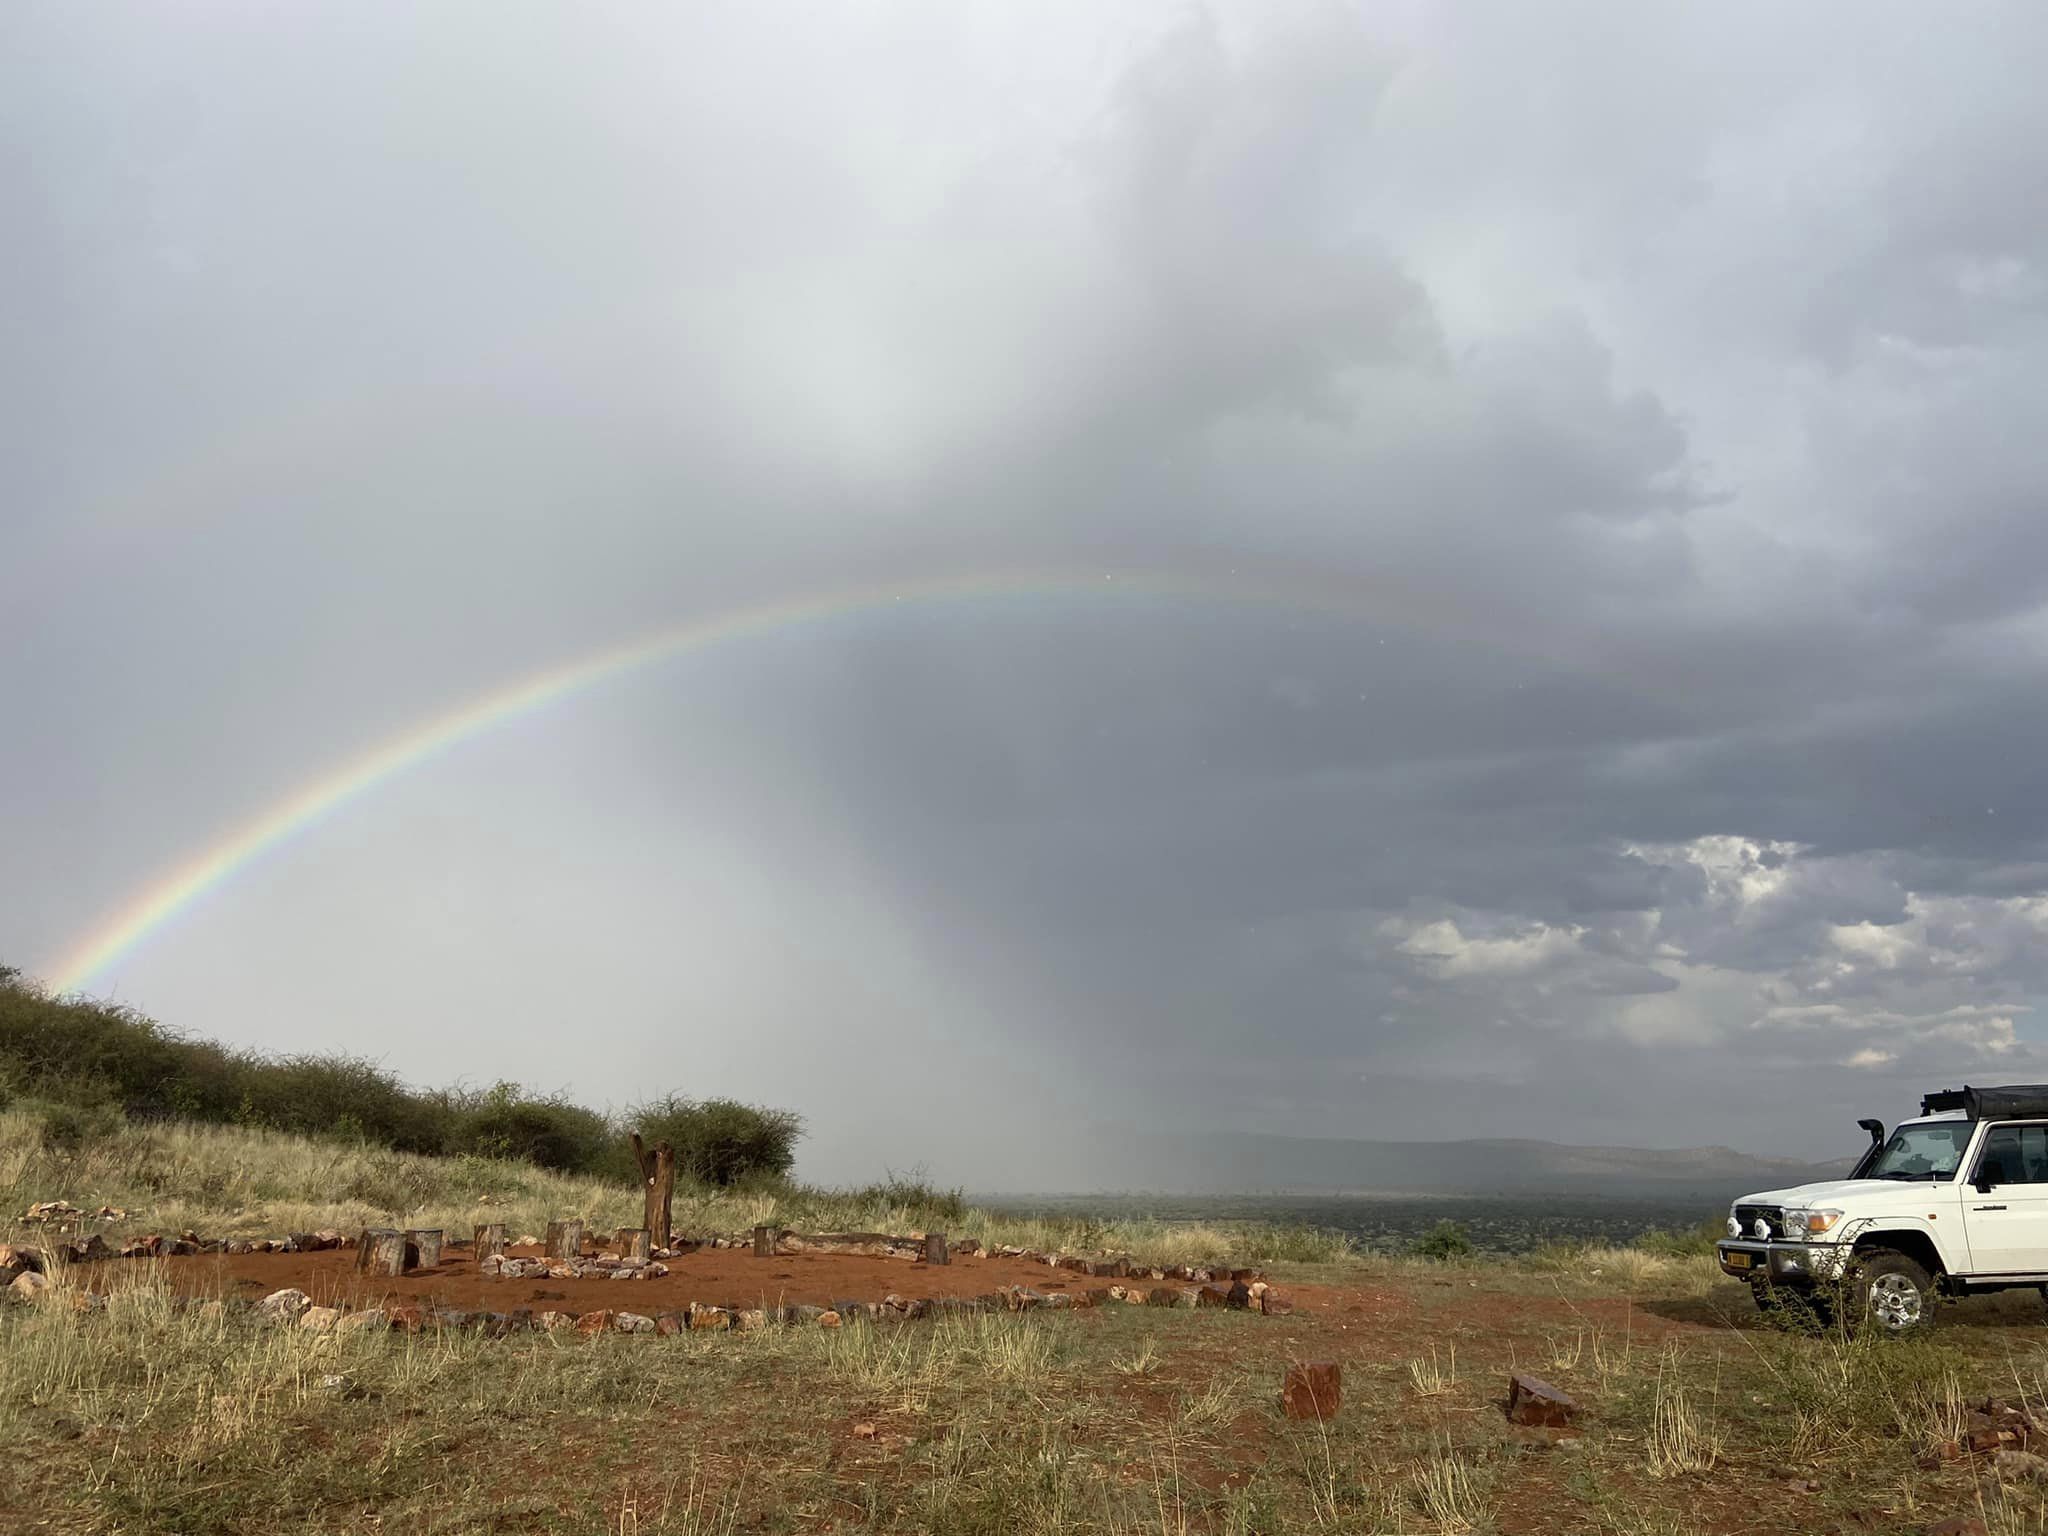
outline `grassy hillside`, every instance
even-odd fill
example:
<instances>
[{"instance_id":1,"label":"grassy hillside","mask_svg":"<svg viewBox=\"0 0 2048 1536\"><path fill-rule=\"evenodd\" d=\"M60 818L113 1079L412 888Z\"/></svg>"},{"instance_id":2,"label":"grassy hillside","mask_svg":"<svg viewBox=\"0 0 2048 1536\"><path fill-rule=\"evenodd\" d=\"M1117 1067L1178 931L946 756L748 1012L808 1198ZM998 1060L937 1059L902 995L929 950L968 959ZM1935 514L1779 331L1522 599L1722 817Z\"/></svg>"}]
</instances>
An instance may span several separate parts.
<instances>
[{"instance_id":1,"label":"grassy hillside","mask_svg":"<svg viewBox=\"0 0 2048 1536\"><path fill-rule=\"evenodd\" d=\"M0 1241L31 1202L64 1199L90 1210L106 1205L132 1212L128 1220L103 1228L111 1235L192 1228L207 1236L260 1235L394 1223L439 1227L464 1235L479 1220L504 1221L518 1232L540 1232L551 1218L579 1217L598 1230L639 1224L642 1200L636 1182L556 1173L518 1161L470 1156L442 1158L235 1126L103 1121L86 1128L75 1141L48 1135L48 1114L34 1106L0 1110ZM1267 1225L1008 1218L965 1206L955 1194L906 1179L847 1191L815 1189L783 1178L762 1178L735 1189L679 1180L674 1206L676 1228L687 1235L733 1234L764 1223L810 1230L919 1231L934 1228L988 1242L1081 1250L1117 1249L1158 1262L1201 1262L1212 1259L1329 1261L1347 1255L1350 1244L1338 1235Z\"/></svg>"}]
</instances>

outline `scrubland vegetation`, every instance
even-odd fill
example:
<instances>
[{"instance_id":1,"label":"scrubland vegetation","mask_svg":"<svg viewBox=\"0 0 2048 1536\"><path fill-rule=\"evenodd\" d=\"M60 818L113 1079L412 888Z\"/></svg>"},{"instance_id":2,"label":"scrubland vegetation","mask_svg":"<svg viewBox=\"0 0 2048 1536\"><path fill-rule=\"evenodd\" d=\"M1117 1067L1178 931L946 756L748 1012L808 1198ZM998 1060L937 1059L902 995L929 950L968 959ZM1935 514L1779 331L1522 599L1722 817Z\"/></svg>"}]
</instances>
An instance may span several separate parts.
<instances>
[{"instance_id":1,"label":"scrubland vegetation","mask_svg":"<svg viewBox=\"0 0 2048 1536\"><path fill-rule=\"evenodd\" d=\"M1060 1222L1007 1224L911 1181L859 1192L689 1186L678 1219L721 1231L768 1219L815 1226L913 1228L932 1219L991 1241L1130 1249L1162 1259L1259 1252L1299 1308L1291 1317L1130 1307L659 1338L302 1332L229 1308L173 1306L155 1264L113 1265L107 1305L83 1312L55 1300L0 1307L0 1450L9 1506L62 1531L256 1533L298 1526L438 1532L757 1532L1436 1533L1585 1532L1613 1536L1700 1536L1726 1530L1920 1532L1947 1515L1972 1514L1997 1536L2048 1530L2029 1464L1941 1458L1976 1401L1995 1394L2048 1416L2048 1320L2035 1296L1963 1303L1927 1337L1906 1341L1776 1327L1685 1238L1619 1247L1552 1246L1521 1257L1360 1255L1318 1233ZM485 1157L435 1158L240 1127L147 1123L53 1147L36 1109L0 1112L0 1192L15 1211L37 1197L138 1207L131 1227L270 1232L398 1214L458 1229L475 1213L525 1226L562 1213L624 1224L638 1209L632 1188ZM1561 1437L1508 1426L1499 1404L1509 1370L1541 1374L1581 1402L1581 1433ZM1278 1377L1293 1357L1343 1361L1346 1406L1328 1425L1293 1423L1277 1413Z\"/></svg>"}]
</instances>

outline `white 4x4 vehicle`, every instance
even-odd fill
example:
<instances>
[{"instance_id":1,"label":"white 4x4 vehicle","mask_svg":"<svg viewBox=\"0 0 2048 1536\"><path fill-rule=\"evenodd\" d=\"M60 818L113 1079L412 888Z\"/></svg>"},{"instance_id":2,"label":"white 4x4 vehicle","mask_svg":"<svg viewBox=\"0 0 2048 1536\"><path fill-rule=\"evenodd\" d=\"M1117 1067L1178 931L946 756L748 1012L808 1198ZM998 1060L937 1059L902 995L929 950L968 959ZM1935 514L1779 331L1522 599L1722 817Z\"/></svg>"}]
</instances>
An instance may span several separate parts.
<instances>
[{"instance_id":1,"label":"white 4x4 vehicle","mask_svg":"<svg viewBox=\"0 0 2048 1536\"><path fill-rule=\"evenodd\" d=\"M1824 1317L1839 1300L1848 1323L1868 1322L1899 1333L1926 1325L1936 1298L2016 1288L2048 1289L2048 1085L1940 1091L1923 1097L1921 1117L1901 1123L1887 1139L1879 1121L1858 1122L1872 1134L1872 1144L1847 1179L1743 1196L1734 1205L1717 1255L1725 1273L1750 1281L1760 1307L1774 1306L1787 1288L1807 1296Z\"/></svg>"}]
</instances>

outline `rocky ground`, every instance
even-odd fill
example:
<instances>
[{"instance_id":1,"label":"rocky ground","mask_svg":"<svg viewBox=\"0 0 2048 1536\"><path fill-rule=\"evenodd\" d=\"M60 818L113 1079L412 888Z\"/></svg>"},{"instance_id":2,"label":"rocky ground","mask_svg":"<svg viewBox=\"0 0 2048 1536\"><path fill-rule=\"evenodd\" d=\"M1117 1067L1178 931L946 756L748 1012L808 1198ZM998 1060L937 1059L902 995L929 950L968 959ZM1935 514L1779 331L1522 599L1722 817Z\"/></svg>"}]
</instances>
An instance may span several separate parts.
<instances>
[{"instance_id":1,"label":"rocky ground","mask_svg":"<svg viewBox=\"0 0 2048 1536\"><path fill-rule=\"evenodd\" d=\"M802 1313L767 1327L678 1327L659 1333L453 1325L423 1306L417 1329L306 1324L332 1295L274 1308L190 1305L163 1261L120 1261L101 1305L65 1303L80 1274L0 1311L0 1459L12 1521L49 1530L266 1532L297 1525L418 1531L1657 1532L2041 1531L2041 1408L2048 1385L2048 1320L2037 1297L1963 1303L1917 1342L1800 1335L1770 1325L1707 1264L1608 1251L1573 1266L1384 1262L1276 1271L1271 1280L1293 1310L1123 1303L847 1316L835 1328ZM1159 1289L1065 1270L1062 1290ZM868 1258L905 1283L925 1265ZM640 1294L659 1282L570 1281ZM720 1264L794 1266L741 1252ZM987 1294L1047 1293L1003 1279Z\"/></svg>"}]
</instances>

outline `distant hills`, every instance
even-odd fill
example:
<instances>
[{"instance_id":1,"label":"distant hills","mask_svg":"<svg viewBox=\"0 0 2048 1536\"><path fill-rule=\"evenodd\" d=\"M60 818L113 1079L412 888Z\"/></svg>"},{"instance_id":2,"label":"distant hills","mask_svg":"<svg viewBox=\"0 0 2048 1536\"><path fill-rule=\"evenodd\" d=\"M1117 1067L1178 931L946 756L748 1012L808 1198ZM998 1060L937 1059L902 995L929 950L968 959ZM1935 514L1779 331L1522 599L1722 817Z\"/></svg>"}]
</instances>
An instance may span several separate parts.
<instances>
[{"instance_id":1,"label":"distant hills","mask_svg":"<svg viewBox=\"0 0 2048 1536\"><path fill-rule=\"evenodd\" d=\"M1724 1147L1665 1149L1565 1145L1536 1140L1485 1139L1439 1142L1410 1142L1294 1138L1266 1135L1207 1134L1143 1139L1118 1155L1120 1171L1132 1187L1182 1193L1297 1192L1626 1195L1729 1198L1747 1192L1842 1176L1853 1164L1853 1158L1821 1163L1756 1155Z\"/></svg>"}]
</instances>

